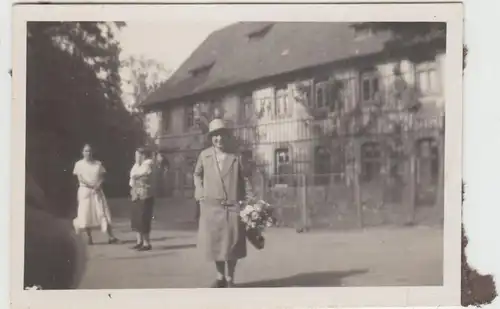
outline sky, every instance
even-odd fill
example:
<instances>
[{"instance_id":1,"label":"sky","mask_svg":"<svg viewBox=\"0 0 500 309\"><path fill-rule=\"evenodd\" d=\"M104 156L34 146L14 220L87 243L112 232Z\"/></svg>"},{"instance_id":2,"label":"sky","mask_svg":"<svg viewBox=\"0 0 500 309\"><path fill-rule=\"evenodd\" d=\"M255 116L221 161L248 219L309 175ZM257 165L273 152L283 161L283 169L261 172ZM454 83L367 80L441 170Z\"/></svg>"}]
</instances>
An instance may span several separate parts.
<instances>
[{"instance_id":1,"label":"sky","mask_svg":"<svg viewBox=\"0 0 500 309\"><path fill-rule=\"evenodd\" d=\"M211 33L231 23L227 21L210 21L194 22L190 21L160 22L128 21L126 26L119 31L117 38L120 43L122 50L120 57L122 60L132 56L138 57L142 56L148 59L154 60L160 63L168 72L159 72L160 81L167 79L191 54ZM126 107L130 109L135 102L132 85L128 82L131 78L131 71L125 67L121 67L120 72L122 82L123 100ZM156 72L151 71L150 76L154 78Z\"/></svg>"},{"instance_id":2,"label":"sky","mask_svg":"<svg viewBox=\"0 0 500 309\"><path fill-rule=\"evenodd\" d=\"M159 61L164 65L166 69L173 70L177 69L182 63L203 41L212 32L229 24L227 21L205 21L197 23L189 22L154 22L153 23L133 21L127 22L127 26L122 29L118 38L122 47L122 56L125 57L131 55L139 56L140 55Z\"/></svg>"},{"instance_id":3,"label":"sky","mask_svg":"<svg viewBox=\"0 0 500 309\"><path fill-rule=\"evenodd\" d=\"M165 69L173 73L210 34L216 30L233 23L226 21L180 22L158 22L130 21L118 34L117 38L123 51L120 56L122 60L132 56L138 57L143 56L147 59L152 59L162 64ZM133 85L127 82L130 78L130 70L122 67L120 71L122 82L122 98L125 105L129 110L136 103L133 94ZM146 121L146 131L153 137L159 130L160 116L158 113L148 114ZM158 75L164 80L168 78L170 74L167 73ZM150 76L155 74L151 71Z\"/></svg>"}]
</instances>

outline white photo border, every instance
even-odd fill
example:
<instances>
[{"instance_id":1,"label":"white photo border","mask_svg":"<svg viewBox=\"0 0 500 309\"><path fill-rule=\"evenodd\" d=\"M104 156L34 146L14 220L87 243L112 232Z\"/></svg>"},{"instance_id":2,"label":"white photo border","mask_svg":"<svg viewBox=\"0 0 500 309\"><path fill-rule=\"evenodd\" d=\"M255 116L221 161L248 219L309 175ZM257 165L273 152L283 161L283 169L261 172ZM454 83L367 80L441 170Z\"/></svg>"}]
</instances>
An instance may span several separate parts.
<instances>
[{"instance_id":1,"label":"white photo border","mask_svg":"<svg viewBox=\"0 0 500 309\"><path fill-rule=\"evenodd\" d=\"M11 187L11 304L17 307L44 308L101 308L112 306L160 308L240 308L315 307L404 306L460 306L461 280L461 197L462 169L462 57L463 35L463 6L459 3L432 3L364 4L250 4L186 5L106 4L37 5L33 4L16 5L13 9L13 89L12 122L12 159ZM234 19L236 15L241 20L360 22L367 21L422 21L447 22L445 103L446 107L445 138L445 193L443 258L444 262L443 287L374 287L296 288L214 289L89 290L54 291L23 291L24 245L24 208L14 205L24 205L25 169L26 29L27 21L161 21L167 19L174 21L222 20L228 18Z\"/></svg>"}]
</instances>

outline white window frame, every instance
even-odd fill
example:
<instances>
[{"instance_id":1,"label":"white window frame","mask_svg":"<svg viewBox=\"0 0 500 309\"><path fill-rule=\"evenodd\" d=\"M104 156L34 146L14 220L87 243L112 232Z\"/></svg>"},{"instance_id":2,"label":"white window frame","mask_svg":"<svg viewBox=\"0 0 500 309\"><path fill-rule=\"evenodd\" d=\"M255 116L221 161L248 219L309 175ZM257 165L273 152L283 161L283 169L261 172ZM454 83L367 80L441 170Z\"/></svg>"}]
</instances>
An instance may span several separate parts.
<instances>
[{"instance_id":1,"label":"white window frame","mask_svg":"<svg viewBox=\"0 0 500 309\"><path fill-rule=\"evenodd\" d=\"M345 110L348 109L349 100L350 92L349 88L350 86L350 79L344 78L346 79L338 79L334 82L339 83L341 83L343 88L342 89L339 93L339 98L340 99L333 103L335 104L334 112L340 112Z\"/></svg>"},{"instance_id":2,"label":"white window frame","mask_svg":"<svg viewBox=\"0 0 500 309\"><path fill-rule=\"evenodd\" d=\"M280 167L283 166L291 166L290 148L286 147L279 147L281 148L276 148L274 151L274 162L275 176L276 178L275 183L278 184L283 184L287 183L286 178L281 176L286 175L280 172ZM286 157L286 162L280 162L279 154L281 153L285 153Z\"/></svg>"},{"instance_id":3,"label":"white window frame","mask_svg":"<svg viewBox=\"0 0 500 309\"><path fill-rule=\"evenodd\" d=\"M380 87L380 82L381 80L379 76L376 71L370 71L361 73L360 82L360 100L364 106L374 104L379 99ZM367 99L365 99L365 90L364 86L366 81L370 82L369 83L369 94ZM377 87L374 87L376 80Z\"/></svg>"},{"instance_id":4,"label":"white window frame","mask_svg":"<svg viewBox=\"0 0 500 309\"><path fill-rule=\"evenodd\" d=\"M273 107L272 102L273 104L273 98L269 96L264 96L266 97L261 97L254 100L253 101L255 105L255 110L259 112L257 113L262 115L262 118L267 118L272 117L273 111Z\"/></svg>"},{"instance_id":5,"label":"white window frame","mask_svg":"<svg viewBox=\"0 0 500 309\"><path fill-rule=\"evenodd\" d=\"M433 61L427 61L425 62L419 63L415 65L415 74L416 78L415 83L420 94L424 95L428 95L437 94L441 91L441 84L438 67L437 63ZM427 75L427 84L424 89L421 84L420 74L424 74ZM434 72L436 79L436 83L434 86L431 82L431 72Z\"/></svg>"},{"instance_id":6,"label":"white window frame","mask_svg":"<svg viewBox=\"0 0 500 309\"><path fill-rule=\"evenodd\" d=\"M347 98L347 89L349 86L349 79L332 79L328 80L314 83L314 108L320 111L323 110L330 112L340 112L346 108ZM344 91L341 96L340 100L334 100L332 96L332 90L336 83L342 83L344 87ZM320 106L318 98L318 92L321 91L323 99L323 102Z\"/></svg>"},{"instance_id":7,"label":"white window frame","mask_svg":"<svg viewBox=\"0 0 500 309\"><path fill-rule=\"evenodd\" d=\"M240 119L241 121L245 121L249 120L254 117L255 111L254 105L253 94L251 93L244 93L244 94L240 96Z\"/></svg>"},{"instance_id":8,"label":"white window frame","mask_svg":"<svg viewBox=\"0 0 500 309\"><path fill-rule=\"evenodd\" d=\"M286 85L282 87L276 87L275 89L274 112L274 116L277 118L286 118L291 116L290 104L289 95L289 90L288 85Z\"/></svg>"},{"instance_id":9,"label":"white window frame","mask_svg":"<svg viewBox=\"0 0 500 309\"><path fill-rule=\"evenodd\" d=\"M314 81L311 79L307 79L309 80L304 80L296 82L296 83L293 96L295 100L306 100L307 102L303 104L311 107L315 104L314 93ZM307 92L303 93L297 88L301 87L308 88Z\"/></svg>"}]
</instances>

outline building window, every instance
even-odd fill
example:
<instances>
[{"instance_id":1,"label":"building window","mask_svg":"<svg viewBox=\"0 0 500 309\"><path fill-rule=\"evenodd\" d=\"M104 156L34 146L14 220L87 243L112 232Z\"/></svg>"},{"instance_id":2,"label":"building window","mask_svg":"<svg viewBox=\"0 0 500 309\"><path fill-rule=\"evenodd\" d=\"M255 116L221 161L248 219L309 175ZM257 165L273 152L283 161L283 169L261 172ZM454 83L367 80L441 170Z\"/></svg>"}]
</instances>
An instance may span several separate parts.
<instances>
[{"instance_id":1,"label":"building window","mask_svg":"<svg viewBox=\"0 0 500 309\"><path fill-rule=\"evenodd\" d=\"M349 80L345 79L341 79L343 80L336 80L334 86L332 90L332 95L334 99L334 101L333 105L335 108L335 110L340 111L346 109L348 104L349 98Z\"/></svg>"},{"instance_id":2,"label":"building window","mask_svg":"<svg viewBox=\"0 0 500 309\"><path fill-rule=\"evenodd\" d=\"M240 97L240 120L244 121L248 120L252 118L254 113L253 102L253 98L251 93L248 93L241 96Z\"/></svg>"},{"instance_id":3,"label":"building window","mask_svg":"<svg viewBox=\"0 0 500 309\"><path fill-rule=\"evenodd\" d=\"M315 150L314 157L315 174L315 185L325 185L330 183L331 174L332 170L331 161L331 154L325 147L318 146Z\"/></svg>"},{"instance_id":4,"label":"building window","mask_svg":"<svg viewBox=\"0 0 500 309\"><path fill-rule=\"evenodd\" d=\"M306 81L296 82L295 87L293 95L295 100L301 104L307 106L312 106L313 102L312 97L313 90L312 92L312 86L313 84L311 80L304 80Z\"/></svg>"},{"instance_id":5,"label":"building window","mask_svg":"<svg viewBox=\"0 0 500 309\"><path fill-rule=\"evenodd\" d=\"M374 142L370 142L364 144L361 148L361 180L364 182L370 182L378 178L380 174L381 170L381 152L380 145Z\"/></svg>"},{"instance_id":6,"label":"building window","mask_svg":"<svg viewBox=\"0 0 500 309\"><path fill-rule=\"evenodd\" d=\"M416 81L417 87L420 93L425 95L426 94L431 94L439 92L440 84L438 75L435 63L431 62L425 62L416 65Z\"/></svg>"},{"instance_id":7,"label":"building window","mask_svg":"<svg viewBox=\"0 0 500 309\"><path fill-rule=\"evenodd\" d=\"M427 185L432 185L436 184L438 180L439 170L439 148L437 143L435 139L432 138L422 139L417 142L417 183Z\"/></svg>"},{"instance_id":8,"label":"building window","mask_svg":"<svg viewBox=\"0 0 500 309\"><path fill-rule=\"evenodd\" d=\"M241 158L245 174L247 177L251 177L253 174L253 151L251 150L243 150L241 154Z\"/></svg>"},{"instance_id":9,"label":"building window","mask_svg":"<svg viewBox=\"0 0 500 309\"><path fill-rule=\"evenodd\" d=\"M372 36L373 34L372 30L369 28L364 27L360 27L356 29L355 30L355 40L363 40L368 38Z\"/></svg>"},{"instance_id":10,"label":"building window","mask_svg":"<svg viewBox=\"0 0 500 309\"><path fill-rule=\"evenodd\" d=\"M185 125L186 129L190 129L194 127L195 125L195 120L196 104L192 103L194 104L188 104L185 108Z\"/></svg>"},{"instance_id":11,"label":"building window","mask_svg":"<svg viewBox=\"0 0 500 309\"><path fill-rule=\"evenodd\" d=\"M366 72L361 74L361 98L363 103L372 103L378 101L379 87L379 76L373 71L369 71L371 72Z\"/></svg>"},{"instance_id":12,"label":"building window","mask_svg":"<svg viewBox=\"0 0 500 309\"><path fill-rule=\"evenodd\" d=\"M214 65L216 61L212 61L194 68L190 70L189 69L190 74L194 77L196 77L203 74L205 75L208 74L208 73Z\"/></svg>"},{"instance_id":13,"label":"building window","mask_svg":"<svg viewBox=\"0 0 500 309\"><path fill-rule=\"evenodd\" d=\"M275 150L275 167L276 183L281 184L287 183L287 175L290 175L292 171L291 170L290 157L288 148L280 148Z\"/></svg>"},{"instance_id":14,"label":"building window","mask_svg":"<svg viewBox=\"0 0 500 309\"><path fill-rule=\"evenodd\" d=\"M326 100L327 86L326 82L321 82L323 83L317 83L316 86L316 108L321 108L325 106L326 104Z\"/></svg>"},{"instance_id":15,"label":"building window","mask_svg":"<svg viewBox=\"0 0 500 309\"><path fill-rule=\"evenodd\" d=\"M288 88L285 84L285 86L276 88L275 91L275 116L281 118L290 116L290 110L288 94Z\"/></svg>"},{"instance_id":16,"label":"building window","mask_svg":"<svg viewBox=\"0 0 500 309\"><path fill-rule=\"evenodd\" d=\"M247 34L248 39L251 41L262 39L271 29L273 26L272 22L264 25L259 28L252 31Z\"/></svg>"},{"instance_id":17,"label":"building window","mask_svg":"<svg viewBox=\"0 0 500 309\"><path fill-rule=\"evenodd\" d=\"M260 118L264 117L269 116L272 114L272 98L268 97L261 97L263 98L256 99L255 102L256 108L258 112L258 113L257 117Z\"/></svg>"},{"instance_id":18,"label":"building window","mask_svg":"<svg viewBox=\"0 0 500 309\"><path fill-rule=\"evenodd\" d=\"M169 132L171 124L171 115L172 117L171 110L169 109L164 109L161 114L161 119L162 129L164 133L165 133Z\"/></svg>"},{"instance_id":19,"label":"building window","mask_svg":"<svg viewBox=\"0 0 500 309\"><path fill-rule=\"evenodd\" d=\"M315 108L320 109L325 109L330 112L341 111L345 106L347 85L347 81L343 80L329 80L327 81L322 81L315 84L315 90L316 98L315 103Z\"/></svg>"}]
</instances>

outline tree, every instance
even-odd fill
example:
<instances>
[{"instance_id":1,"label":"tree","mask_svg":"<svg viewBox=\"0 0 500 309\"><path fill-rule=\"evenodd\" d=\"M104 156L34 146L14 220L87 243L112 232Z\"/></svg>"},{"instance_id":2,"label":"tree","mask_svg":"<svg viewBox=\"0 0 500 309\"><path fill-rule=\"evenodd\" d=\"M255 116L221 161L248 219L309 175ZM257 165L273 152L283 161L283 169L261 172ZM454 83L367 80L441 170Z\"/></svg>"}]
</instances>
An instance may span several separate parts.
<instances>
[{"instance_id":1,"label":"tree","mask_svg":"<svg viewBox=\"0 0 500 309\"><path fill-rule=\"evenodd\" d=\"M144 133L139 122L122 105L119 66L120 45L115 38L116 33L125 23L89 22L29 22L27 32L27 109L26 162L27 172L33 176L52 201L57 201L51 210L67 216L72 210L70 206L75 204L76 186L72 174L73 164L80 156L80 152L84 143L92 144L96 152L96 157L104 163L108 171L105 189L109 195L122 195L128 190L128 170L133 158L133 149L144 141Z\"/></svg>"},{"instance_id":2,"label":"tree","mask_svg":"<svg viewBox=\"0 0 500 309\"><path fill-rule=\"evenodd\" d=\"M153 59L149 59L143 55L139 56L129 56L122 61L122 69L128 77L123 80L124 87L130 88L129 92L123 94L130 97L125 98L127 107L137 112L139 108L139 104L143 102L150 95L158 89L171 73L163 64Z\"/></svg>"},{"instance_id":3,"label":"tree","mask_svg":"<svg viewBox=\"0 0 500 309\"><path fill-rule=\"evenodd\" d=\"M409 47L414 47L419 44L424 43L428 44L434 42L445 43L446 37L446 22L365 22L363 23L356 23L352 25L356 29L368 29L374 32L390 32L392 37L386 44L386 49L397 49Z\"/></svg>"},{"instance_id":4,"label":"tree","mask_svg":"<svg viewBox=\"0 0 500 309\"><path fill-rule=\"evenodd\" d=\"M160 113L146 113L138 107L147 97L157 90L168 77L171 72L164 67L164 65L155 60L140 56L129 56L123 60L121 70L122 76L126 76L122 81L122 85L124 90L123 95L123 100L127 109L133 113L141 122L144 128L149 135L151 144L157 138L160 131L161 117Z\"/></svg>"}]
</instances>

